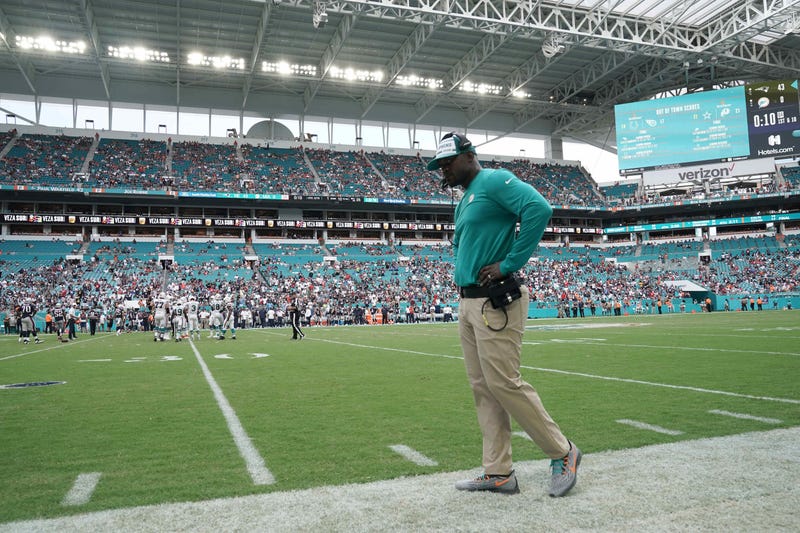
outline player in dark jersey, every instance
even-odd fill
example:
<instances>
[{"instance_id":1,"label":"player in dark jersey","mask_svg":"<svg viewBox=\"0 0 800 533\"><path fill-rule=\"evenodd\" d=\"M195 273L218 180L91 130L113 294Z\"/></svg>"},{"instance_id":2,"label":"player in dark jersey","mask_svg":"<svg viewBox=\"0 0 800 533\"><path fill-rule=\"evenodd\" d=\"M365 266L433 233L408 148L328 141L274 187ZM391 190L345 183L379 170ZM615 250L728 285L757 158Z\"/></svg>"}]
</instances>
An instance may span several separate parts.
<instances>
[{"instance_id":1,"label":"player in dark jersey","mask_svg":"<svg viewBox=\"0 0 800 533\"><path fill-rule=\"evenodd\" d=\"M121 305L116 308L114 315L114 317L116 332L117 336L121 335L124 329L124 311Z\"/></svg>"},{"instance_id":2,"label":"player in dark jersey","mask_svg":"<svg viewBox=\"0 0 800 533\"><path fill-rule=\"evenodd\" d=\"M38 336L34 322L34 318L37 312L37 311L31 298L27 298L19 305L20 321L20 334L22 335L24 344L28 344L31 333L34 338L36 344L43 342Z\"/></svg>"},{"instance_id":3,"label":"player in dark jersey","mask_svg":"<svg viewBox=\"0 0 800 533\"><path fill-rule=\"evenodd\" d=\"M62 342L67 342L69 341L63 338L63 334L66 322L66 313L62 304L60 303L61 302L57 303L52 312L54 325L58 340Z\"/></svg>"}]
</instances>

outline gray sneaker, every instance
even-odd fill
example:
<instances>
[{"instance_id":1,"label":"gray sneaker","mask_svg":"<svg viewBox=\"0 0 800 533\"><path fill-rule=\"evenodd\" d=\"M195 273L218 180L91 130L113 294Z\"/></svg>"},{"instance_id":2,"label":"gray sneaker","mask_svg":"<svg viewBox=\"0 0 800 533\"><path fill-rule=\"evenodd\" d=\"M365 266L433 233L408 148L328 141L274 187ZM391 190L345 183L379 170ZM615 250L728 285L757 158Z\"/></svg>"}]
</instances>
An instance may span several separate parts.
<instances>
[{"instance_id":1,"label":"gray sneaker","mask_svg":"<svg viewBox=\"0 0 800 533\"><path fill-rule=\"evenodd\" d=\"M506 494L516 494L520 492L517 480L513 470L509 475L505 476L484 474L474 479L458 481L455 485L455 489L470 491L485 491L496 492Z\"/></svg>"},{"instance_id":2,"label":"gray sneaker","mask_svg":"<svg viewBox=\"0 0 800 533\"><path fill-rule=\"evenodd\" d=\"M551 470L552 474L549 495L552 497L558 497L563 496L573 488L577 479L577 469L581 462L582 454L580 450L570 441L570 449L567 455L560 459L555 459L551 461Z\"/></svg>"}]
</instances>

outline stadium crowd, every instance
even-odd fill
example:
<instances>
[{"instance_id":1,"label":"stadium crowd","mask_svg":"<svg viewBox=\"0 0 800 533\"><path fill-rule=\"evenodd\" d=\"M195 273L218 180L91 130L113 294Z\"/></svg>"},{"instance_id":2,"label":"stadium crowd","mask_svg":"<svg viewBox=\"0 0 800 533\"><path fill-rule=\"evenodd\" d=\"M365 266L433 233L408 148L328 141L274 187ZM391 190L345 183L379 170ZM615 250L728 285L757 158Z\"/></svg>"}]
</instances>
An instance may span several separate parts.
<instances>
[{"instance_id":1,"label":"stadium crowd","mask_svg":"<svg viewBox=\"0 0 800 533\"><path fill-rule=\"evenodd\" d=\"M66 185L152 190L224 192L273 194L317 194L447 201L452 199L439 187L440 175L426 170L422 157L360 151L341 152L328 149L306 148L279 149L237 143L220 145L207 143L140 140L122 140L82 137L24 134L11 130L0 135L0 151L10 143L8 153L0 159L0 183L19 185ZM708 193L702 190L634 191L634 195L620 196L610 188L608 197L584 170L576 166L517 159L511 162L481 161L484 167L504 166L535 187L552 203L558 205L643 205L668 201L723 198L738 194L758 194L778 191L777 181L766 181L756 187L734 186ZM781 191L800 188L800 171L795 167L783 167Z\"/></svg>"},{"instance_id":2,"label":"stadium crowd","mask_svg":"<svg viewBox=\"0 0 800 533\"><path fill-rule=\"evenodd\" d=\"M0 183L19 185L30 185L51 183L58 185L71 184L75 175L80 172L92 143L91 138L47 135L25 135L10 138L15 143L0 161ZM2 145L0 150L6 147Z\"/></svg>"},{"instance_id":3,"label":"stadium crowd","mask_svg":"<svg viewBox=\"0 0 800 533\"><path fill-rule=\"evenodd\" d=\"M379 316L395 322L442 319L446 308L457 307L458 298L452 279L452 257L449 245L404 246L402 255L385 245L367 244L341 246L325 252L310 244L284 255L277 243L255 263L248 266L242 259L243 246L182 242L175 245L177 251L187 255L164 272L156 257L167 247L162 241L148 254L139 253L135 242L114 241L97 245L89 261L75 263L63 258L31 264L14 255L0 255L0 311L9 318L20 301L31 301L39 311L48 312L57 306L73 309L79 320L93 313L107 318L123 312L127 329L149 329L153 294L164 291L176 298L192 294L202 306L220 296L235 302L240 327L280 325L290 302L299 302L306 324L340 324L365 323L365 317ZM761 299L763 295L800 291L800 248L790 239L791 246L770 251L746 249L720 254L714 261L689 273L669 269L674 259L654 262L645 268L597 259L605 254L613 258L616 249L568 248L549 249L520 273L531 291L531 302L536 308L553 310L561 317L684 311L687 297L665 282L689 277L721 296L746 294ZM337 261L323 261L323 253L335 253Z\"/></svg>"},{"instance_id":4,"label":"stadium crowd","mask_svg":"<svg viewBox=\"0 0 800 533\"><path fill-rule=\"evenodd\" d=\"M101 139L96 150L96 155L89 163L89 183L94 187L115 188L157 189L170 185L164 178L166 174L166 148L165 143L148 140L136 141L109 139Z\"/></svg>"}]
</instances>

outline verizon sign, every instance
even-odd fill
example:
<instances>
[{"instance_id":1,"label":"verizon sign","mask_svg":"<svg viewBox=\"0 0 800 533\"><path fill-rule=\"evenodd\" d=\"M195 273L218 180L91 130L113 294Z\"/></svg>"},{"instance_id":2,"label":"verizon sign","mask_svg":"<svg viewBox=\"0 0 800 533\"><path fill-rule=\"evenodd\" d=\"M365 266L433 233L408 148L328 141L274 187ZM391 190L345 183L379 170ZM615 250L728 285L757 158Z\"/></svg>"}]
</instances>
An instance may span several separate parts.
<instances>
[{"instance_id":1,"label":"verizon sign","mask_svg":"<svg viewBox=\"0 0 800 533\"><path fill-rule=\"evenodd\" d=\"M743 160L729 162L705 164L698 166L663 169L642 172L645 185L673 184L690 181L697 183L725 178L768 173L775 171L774 159L770 158Z\"/></svg>"}]
</instances>

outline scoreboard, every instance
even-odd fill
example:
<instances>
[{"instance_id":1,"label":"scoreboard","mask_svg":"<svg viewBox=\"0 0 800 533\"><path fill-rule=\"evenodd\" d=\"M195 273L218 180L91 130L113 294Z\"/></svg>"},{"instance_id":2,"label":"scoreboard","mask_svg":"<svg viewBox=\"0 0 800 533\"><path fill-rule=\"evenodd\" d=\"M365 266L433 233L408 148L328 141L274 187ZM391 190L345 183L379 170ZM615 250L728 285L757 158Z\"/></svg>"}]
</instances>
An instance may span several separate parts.
<instances>
[{"instance_id":1,"label":"scoreboard","mask_svg":"<svg viewBox=\"0 0 800 533\"><path fill-rule=\"evenodd\" d=\"M798 95L798 80L785 80L759 83L745 86L750 145L752 158L769 157L786 157L800 154L800 121L798 117L800 106Z\"/></svg>"},{"instance_id":2,"label":"scoreboard","mask_svg":"<svg viewBox=\"0 0 800 533\"><path fill-rule=\"evenodd\" d=\"M619 167L622 174L638 173L647 170L748 159L800 156L800 105L797 80L777 80L711 91L705 91L669 98L656 99L615 106L615 114Z\"/></svg>"}]
</instances>

